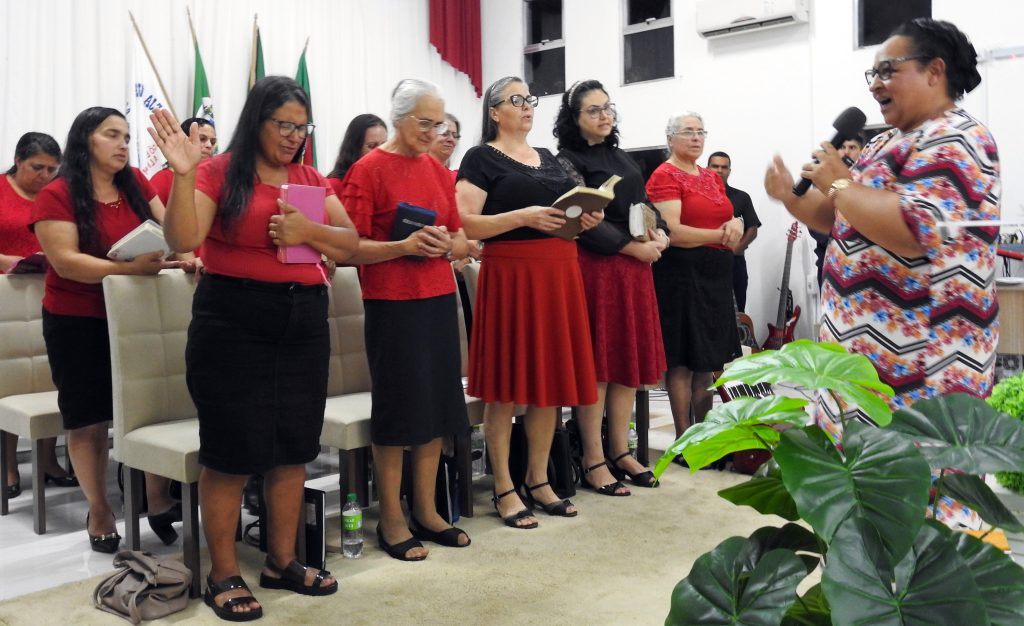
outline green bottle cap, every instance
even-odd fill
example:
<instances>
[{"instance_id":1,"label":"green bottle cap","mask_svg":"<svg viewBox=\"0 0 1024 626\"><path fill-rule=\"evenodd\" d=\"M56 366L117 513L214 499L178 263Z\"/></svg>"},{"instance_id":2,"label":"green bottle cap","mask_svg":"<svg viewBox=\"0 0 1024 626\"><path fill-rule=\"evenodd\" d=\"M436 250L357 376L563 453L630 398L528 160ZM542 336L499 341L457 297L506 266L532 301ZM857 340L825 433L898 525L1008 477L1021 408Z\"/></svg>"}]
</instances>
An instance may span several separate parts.
<instances>
[{"instance_id":1,"label":"green bottle cap","mask_svg":"<svg viewBox=\"0 0 1024 626\"><path fill-rule=\"evenodd\" d=\"M347 496L347 502L356 502L357 500L357 494L355 493L349 493Z\"/></svg>"}]
</instances>

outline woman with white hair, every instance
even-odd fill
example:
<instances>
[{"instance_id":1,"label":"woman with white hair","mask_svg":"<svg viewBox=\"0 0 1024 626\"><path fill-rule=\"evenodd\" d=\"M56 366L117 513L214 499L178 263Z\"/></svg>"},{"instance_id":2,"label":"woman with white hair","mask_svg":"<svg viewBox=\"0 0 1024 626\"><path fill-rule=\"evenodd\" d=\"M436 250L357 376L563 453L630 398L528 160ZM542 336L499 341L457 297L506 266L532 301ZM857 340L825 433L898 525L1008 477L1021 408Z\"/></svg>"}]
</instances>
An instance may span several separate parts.
<instances>
[{"instance_id":1,"label":"woman with white hair","mask_svg":"<svg viewBox=\"0 0 1024 626\"><path fill-rule=\"evenodd\" d=\"M691 425L691 407L694 420L701 421L711 406L712 373L739 354L739 342L732 291L732 248L736 246L743 232L742 218L734 217L732 204L726 196L724 184L719 174L696 164L703 151L707 134L702 117L698 113L686 112L670 117L666 130L670 158L652 173L646 185L647 195L661 213L669 228L670 245L653 268L668 369L666 381L677 437Z\"/></svg>"},{"instance_id":2,"label":"woman with white hair","mask_svg":"<svg viewBox=\"0 0 1024 626\"><path fill-rule=\"evenodd\" d=\"M365 313L365 335L372 385L371 439L380 507L380 522L377 528L379 546L394 558L407 561L423 560L429 552L419 541L429 541L451 547L467 547L471 541L464 531L453 527L438 514L435 504L435 482L443 438L470 430L462 387L455 283L449 261L466 256L467 246L456 206L450 173L428 153L438 134L447 131L442 97L437 87L426 81L408 79L400 81L391 95L391 121L395 131L390 139L355 163L345 178L341 199L361 237L358 250L351 262L360 264ZM403 462L403 447L411 446L413 498L412 527L407 524L400 502Z\"/></svg>"}]
</instances>

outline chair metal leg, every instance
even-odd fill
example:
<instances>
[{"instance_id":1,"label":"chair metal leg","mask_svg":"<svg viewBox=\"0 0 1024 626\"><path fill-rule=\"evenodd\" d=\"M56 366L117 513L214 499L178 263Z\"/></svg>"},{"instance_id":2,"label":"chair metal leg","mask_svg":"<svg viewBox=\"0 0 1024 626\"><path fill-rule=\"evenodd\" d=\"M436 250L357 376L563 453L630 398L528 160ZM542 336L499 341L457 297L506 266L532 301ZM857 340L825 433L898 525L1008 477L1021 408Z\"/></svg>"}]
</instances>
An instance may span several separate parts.
<instances>
[{"instance_id":1,"label":"chair metal leg","mask_svg":"<svg viewBox=\"0 0 1024 626\"><path fill-rule=\"evenodd\" d=\"M0 488L0 515L7 515L9 512L9 505L7 493L7 482L8 474L7 470L8 458L6 441L5 440L8 435L13 436L13 434L0 430Z\"/></svg>"},{"instance_id":2,"label":"chair metal leg","mask_svg":"<svg viewBox=\"0 0 1024 626\"><path fill-rule=\"evenodd\" d=\"M142 471L124 465L124 480L125 486L124 490L125 543L131 550L139 550L141 546L139 519L143 494L144 476Z\"/></svg>"},{"instance_id":3,"label":"chair metal leg","mask_svg":"<svg viewBox=\"0 0 1024 626\"><path fill-rule=\"evenodd\" d=\"M44 472L42 466L42 439L33 439L31 442L31 462L33 482L32 496L33 498L33 507L34 529L36 534L45 534L46 530L45 499L45 487Z\"/></svg>"},{"instance_id":4,"label":"chair metal leg","mask_svg":"<svg viewBox=\"0 0 1024 626\"><path fill-rule=\"evenodd\" d=\"M472 454L470 433L464 433L454 436L453 442L458 478L458 494L460 515L473 518L472 479Z\"/></svg>"},{"instance_id":5,"label":"chair metal leg","mask_svg":"<svg viewBox=\"0 0 1024 626\"><path fill-rule=\"evenodd\" d=\"M192 573L192 581L190 587L190 597L195 598L200 596L202 579L200 571L200 563L199 546L200 542L199 529L198 496L198 483L182 484L183 537L183 562Z\"/></svg>"},{"instance_id":6,"label":"chair metal leg","mask_svg":"<svg viewBox=\"0 0 1024 626\"><path fill-rule=\"evenodd\" d=\"M649 464L649 436L650 420L649 391L644 389L638 389L636 392L636 397L635 418L638 442L637 445L637 460L641 465L646 466Z\"/></svg>"}]
</instances>

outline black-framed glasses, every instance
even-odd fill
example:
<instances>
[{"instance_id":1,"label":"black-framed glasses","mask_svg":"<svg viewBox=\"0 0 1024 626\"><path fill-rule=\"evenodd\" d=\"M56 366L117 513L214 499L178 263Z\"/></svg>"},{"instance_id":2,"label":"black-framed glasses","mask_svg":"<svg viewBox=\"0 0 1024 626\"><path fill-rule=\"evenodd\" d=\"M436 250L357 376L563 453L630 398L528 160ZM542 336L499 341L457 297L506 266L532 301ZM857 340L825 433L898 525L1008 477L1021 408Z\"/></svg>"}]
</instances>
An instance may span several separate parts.
<instances>
[{"instance_id":1,"label":"black-framed glasses","mask_svg":"<svg viewBox=\"0 0 1024 626\"><path fill-rule=\"evenodd\" d=\"M680 136L689 139L696 137L703 139L707 137L709 133L703 129L693 130L695 129L685 129L673 133L673 135Z\"/></svg>"},{"instance_id":2,"label":"black-framed glasses","mask_svg":"<svg viewBox=\"0 0 1024 626\"><path fill-rule=\"evenodd\" d=\"M440 135L444 135L447 131L449 126L447 121L435 122L431 119L427 118L420 118L411 114L407 117L414 119L416 121L418 129L423 132L433 131Z\"/></svg>"},{"instance_id":3,"label":"black-framed glasses","mask_svg":"<svg viewBox=\"0 0 1024 626\"><path fill-rule=\"evenodd\" d=\"M526 103L535 108L539 105L539 97L535 95L531 95L523 96L518 94L514 94L498 102L493 106L497 106L508 101L513 107L520 108Z\"/></svg>"},{"instance_id":4,"label":"black-framed glasses","mask_svg":"<svg viewBox=\"0 0 1024 626\"><path fill-rule=\"evenodd\" d=\"M278 126L280 136L289 137L297 131L302 139L312 133L316 125L311 123L299 124L293 122L280 120L272 118L269 120L273 122Z\"/></svg>"},{"instance_id":5,"label":"black-framed glasses","mask_svg":"<svg viewBox=\"0 0 1024 626\"><path fill-rule=\"evenodd\" d=\"M865 79L868 85L872 84L876 76L883 82L887 82L892 79L892 74L899 70L893 66L903 62L914 60L924 60L934 58L927 55L907 55L884 60L876 67L872 67L864 72Z\"/></svg>"},{"instance_id":6,"label":"black-framed glasses","mask_svg":"<svg viewBox=\"0 0 1024 626\"><path fill-rule=\"evenodd\" d=\"M609 102L602 106L598 106L596 105L588 107L582 111L592 119L598 119L603 113L614 120L617 116L616 108L614 103Z\"/></svg>"}]
</instances>

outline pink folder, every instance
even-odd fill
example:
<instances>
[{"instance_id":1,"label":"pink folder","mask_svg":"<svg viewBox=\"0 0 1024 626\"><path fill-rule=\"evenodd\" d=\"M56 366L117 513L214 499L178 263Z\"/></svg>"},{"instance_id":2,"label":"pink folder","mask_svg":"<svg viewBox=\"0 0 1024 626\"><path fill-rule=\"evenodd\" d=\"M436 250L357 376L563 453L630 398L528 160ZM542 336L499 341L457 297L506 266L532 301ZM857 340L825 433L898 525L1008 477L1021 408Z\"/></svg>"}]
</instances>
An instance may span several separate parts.
<instances>
[{"instance_id":1,"label":"pink folder","mask_svg":"<svg viewBox=\"0 0 1024 626\"><path fill-rule=\"evenodd\" d=\"M325 223L325 199L326 189L322 187L293 184L285 184L280 187L280 199L301 211L309 220L319 224ZM283 263L321 263L321 253L305 244L278 247L278 260Z\"/></svg>"}]
</instances>

